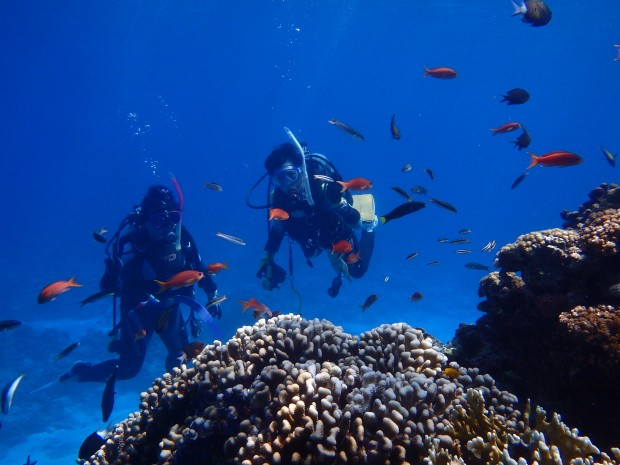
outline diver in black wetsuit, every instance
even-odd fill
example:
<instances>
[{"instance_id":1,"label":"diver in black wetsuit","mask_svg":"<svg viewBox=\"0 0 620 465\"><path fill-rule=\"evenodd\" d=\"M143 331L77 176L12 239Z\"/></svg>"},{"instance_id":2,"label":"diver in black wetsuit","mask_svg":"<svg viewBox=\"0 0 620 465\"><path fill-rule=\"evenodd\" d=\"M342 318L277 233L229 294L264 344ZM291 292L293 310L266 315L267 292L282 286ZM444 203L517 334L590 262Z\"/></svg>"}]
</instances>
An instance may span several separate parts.
<instances>
[{"instance_id":1,"label":"diver in black wetsuit","mask_svg":"<svg viewBox=\"0 0 620 465\"><path fill-rule=\"evenodd\" d=\"M165 281L181 271L190 270L201 270L205 276L196 283L205 291L209 301L217 297L217 286L207 273L192 237L185 227L181 225L181 209L171 190L161 184L150 187L140 206L126 218L115 235L114 251L106 261L106 269L100 283L101 292L113 293L120 298L120 321L111 333L117 336L120 329L120 337L113 338L108 347L109 352L117 353L119 357L94 364L77 361L69 371L60 377L60 381L74 379L80 382L105 382L118 364L118 379L130 379L138 374L144 361L149 341L156 331L167 348L166 371L180 364L178 358L189 341L187 326L189 322L194 337L200 334L200 321L193 317L193 310L187 323L179 307L179 296L194 297L194 287L190 286L167 290L159 294L159 285L154 280ZM207 308L213 317L221 318L221 308L216 304ZM119 236L126 225L133 226L127 234Z\"/></svg>"},{"instance_id":2,"label":"diver in black wetsuit","mask_svg":"<svg viewBox=\"0 0 620 465\"><path fill-rule=\"evenodd\" d=\"M292 143L284 143L274 149L265 161L265 168L270 176L273 188L270 194L269 209L279 208L288 213L289 218L283 221L271 220L267 242L265 246L266 255L261 261L257 276L263 280L263 286L267 291L277 287L286 278L286 272L273 261L285 234L300 245L307 259L315 258L324 250L329 251L331 264L338 271L327 293L332 297L338 295L343 277L361 278L366 272L372 256L376 226L418 210L426 205L419 202L409 202L398 207L386 215L379 218L374 214L374 203L369 217L361 218L360 213L353 205L352 195L336 182L342 179L333 165L321 154L304 154ZM343 254L331 254L333 246L343 240L352 244L352 250ZM355 232L356 228L362 230L359 239Z\"/></svg>"}]
</instances>

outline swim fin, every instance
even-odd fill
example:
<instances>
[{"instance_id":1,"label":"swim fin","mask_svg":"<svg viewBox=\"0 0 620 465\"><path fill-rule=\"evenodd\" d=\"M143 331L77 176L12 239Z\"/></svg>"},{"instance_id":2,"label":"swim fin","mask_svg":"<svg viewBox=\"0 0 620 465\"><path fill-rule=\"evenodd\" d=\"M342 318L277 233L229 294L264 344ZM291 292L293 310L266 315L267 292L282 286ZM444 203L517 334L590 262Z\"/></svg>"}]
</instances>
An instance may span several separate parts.
<instances>
[{"instance_id":1,"label":"swim fin","mask_svg":"<svg viewBox=\"0 0 620 465\"><path fill-rule=\"evenodd\" d=\"M379 217L381 224L385 224L389 221L400 218L406 215L420 210L426 206L426 204L422 202L413 201L411 202L407 202L398 206L388 213L384 215Z\"/></svg>"}]
</instances>

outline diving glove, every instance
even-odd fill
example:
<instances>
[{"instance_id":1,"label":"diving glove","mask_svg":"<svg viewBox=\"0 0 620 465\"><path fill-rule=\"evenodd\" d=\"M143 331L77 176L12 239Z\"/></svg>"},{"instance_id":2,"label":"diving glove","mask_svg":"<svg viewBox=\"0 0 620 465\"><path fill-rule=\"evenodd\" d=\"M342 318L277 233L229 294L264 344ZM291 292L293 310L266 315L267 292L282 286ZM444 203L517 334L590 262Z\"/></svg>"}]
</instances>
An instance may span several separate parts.
<instances>
[{"instance_id":1,"label":"diving glove","mask_svg":"<svg viewBox=\"0 0 620 465\"><path fill-rule=\"evenodd\" d=\"M278 288L281 283L286 279L286 271L280 266L273 262L272 258L266 257L261 260L259 269L256 275L260 279L262 279L262 285L265 290L271 290L274 288Z\"/></svg>"}]
</instances>

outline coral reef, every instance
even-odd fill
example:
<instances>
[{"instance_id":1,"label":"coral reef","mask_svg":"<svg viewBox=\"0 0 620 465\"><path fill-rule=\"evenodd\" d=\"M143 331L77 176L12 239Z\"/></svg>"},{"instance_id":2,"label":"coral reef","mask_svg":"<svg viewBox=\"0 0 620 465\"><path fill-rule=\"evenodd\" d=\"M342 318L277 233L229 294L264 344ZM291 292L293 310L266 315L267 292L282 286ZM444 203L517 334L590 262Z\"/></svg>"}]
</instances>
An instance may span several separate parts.
<instances>
[{"instance_id":1,"label":"coral reef","mask_svg":"<svg viewBox=\"0 0 620 465\"><path fill-rule=\"evenodd\" d=\"M228 464L254 465L271 464L398 464L421 463L443 465L452 464L599 463L618 464L620 451L613 449L610 456L599 451L589 439L566 427L554 413L550 418L538 407L532 417L528 402L520 413L515 395L499 390L491 377L474 368L464 368L450 361L425 333L401 323L381 326L357 337L346 333L327 321L305 320L295 315L281 315L240 329L226 345L217 341L203 350L190 367L184 366L158 379L141 395L140 410L117 425L102 448L84 464L159 464L163 465Z\"/></svg>"},{"instance_id":2,"label":"coral reef","mask_svg":"<svg viewBox=\"0 0 620 465\"><path fill-rule=\"evenodd\" d=\"M486 314L473 325L461 325L453 340L455 361L466 366L475 366L492 375L502 388L559 412L566 421L576 426L598 444L607 447L617 443L620 436L620 404L615 400L620 379L620 207L620 186L613 184L602 184L590 193L590 200L573 212L562 212L563 227L521 235L516 241L501 248L496 256L495 265L499 270L484 277L480 282L479 295L485 298L477 307Z\"/></svg>"}]
</instances>

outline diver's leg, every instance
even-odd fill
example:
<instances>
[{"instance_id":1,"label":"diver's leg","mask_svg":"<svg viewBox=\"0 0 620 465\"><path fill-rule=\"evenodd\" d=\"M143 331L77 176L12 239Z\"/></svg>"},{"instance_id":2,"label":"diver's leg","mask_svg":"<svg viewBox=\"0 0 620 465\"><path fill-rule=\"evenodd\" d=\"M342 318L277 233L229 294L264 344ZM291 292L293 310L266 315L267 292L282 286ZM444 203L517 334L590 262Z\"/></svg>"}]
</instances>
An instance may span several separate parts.
<instances>
[{"instance_id":1,"label":"diver's leg","mask_svg":"<svg viewBox=\"0 0 620 465\"><path fill-rule=\"evenodd\" d=\"M359 242L359 251L360 259L355 263L349 266L349 273L352 278L360 278L367 272L371 259L374 248L375 232L373 231L370 232L363 230Z\"/></svg>"},{"instance_id":2,"label":"diver's leg","mask_svg":"<svg viewBox=\"0 0 620 465\"><path fill-rule=\"evenodd\" d=\"M189 339L182 313L178 305L170 309L170 316L168 324L164 330L159 333L160 337L168 352L166 359L166 370L172 373L172 369L180 364L179 358L182 354L182 351L185 346L189 344Z\"/></svg>"},{"instance_id":3,"label":"diver's leg","mask_svg":"<svg viewBox=\"0 0 620 465\"><path fill-rule=\"evenodd\" d=\"M116 365L120 366L119 367L117 379L122 380L130 379L136 376L139 372L143 364L148 345L152 332L148 333L143 337L138 340L136 336L137 331L135 321L129 318L125 318L121 324L120 329L120 338L110 343L109 348L111 352L118 352L119 358L115 359L111 359L95 364L79 361L74 363L70 370L59 378L61 382L72 378L79 382L105 382L111 375Z\"/></svg>"}]
</instances>

